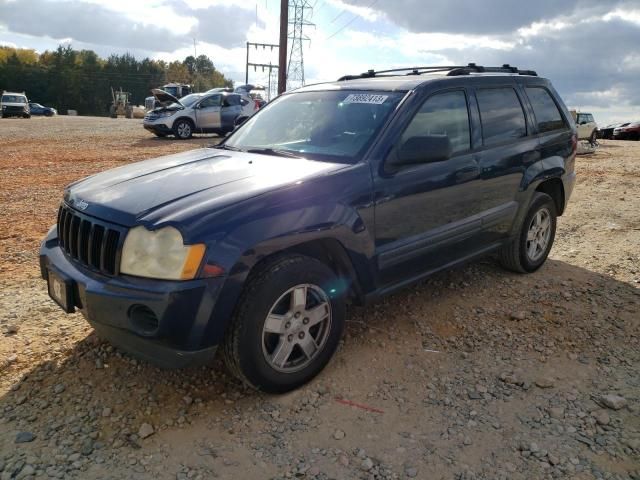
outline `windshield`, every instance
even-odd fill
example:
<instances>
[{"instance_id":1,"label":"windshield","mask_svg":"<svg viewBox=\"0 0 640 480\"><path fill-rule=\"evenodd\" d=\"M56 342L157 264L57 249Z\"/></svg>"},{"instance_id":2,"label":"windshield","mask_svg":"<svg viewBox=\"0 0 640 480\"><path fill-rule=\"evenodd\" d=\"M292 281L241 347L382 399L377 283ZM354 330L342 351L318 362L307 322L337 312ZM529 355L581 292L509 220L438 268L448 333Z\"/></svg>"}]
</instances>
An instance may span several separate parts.
<instances>
[{"instance_id":1,"label":"windshield","mask_svg":"<svg viewBox=\"0 0 640 480\"><path fill-rule=\"evenodd\" d=\"M287 151L310 159L353 163L362 156L404 94L399 92L353 91L338 90L294 93L280 97L270 104L249 120L225 142L225 146L244 150Z\"/></svg>"},{"instance_id":2,"label":"windshield","mask_svg":"<svg viewBox=\"0 0 640 480\"><path fill-rule=\"evenodd\" d=\"M197 101L201 98L201 94L190 94L180 99L180 103L173 103L169 106L174 107L179 107L182 105L185 107L190 107Z\"/></svg>"},{"instance_id":3,"label":"windshield","mask_svg":"<svg viewBox=\"0 0 640 480\"><path fill-rule=\"evenodd\" d=\"M12 95L3 95L1 99L2 103L27 103L26 98L22 96Z\"/></svg>"},{"instance_id":4,"label":"windshield","mask_svg":"<svg viewBox=\"0 0 640 480\"><path fill-rule=\"evenodd\" d=\"M177 97L178 95L178 88L174 86L168 87L166 86L162 89L166 92L172 95Z\"/></svg>"}]
</instances>

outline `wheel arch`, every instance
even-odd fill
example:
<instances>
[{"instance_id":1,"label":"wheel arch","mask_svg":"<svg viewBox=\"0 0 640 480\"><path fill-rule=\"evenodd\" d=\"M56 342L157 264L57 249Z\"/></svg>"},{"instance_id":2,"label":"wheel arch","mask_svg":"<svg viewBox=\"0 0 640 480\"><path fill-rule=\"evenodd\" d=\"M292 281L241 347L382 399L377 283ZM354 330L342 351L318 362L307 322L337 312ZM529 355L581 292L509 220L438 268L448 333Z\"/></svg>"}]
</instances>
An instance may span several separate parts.
<instances>
[{"instance_id":1,"label":"wheel arch","mask_svg":"<svg viewBox=\"0 0 640 480\"><path fill-rule=\"evenodd\" d=\"M542 181L535 189L535 191L547 194L553 199L556 208L556 212L559 217L563 214L565 207L565 196L564 185L561 179L557 177L553 177Z\"/></svg>"},{"instance_id":2,"label":"wheel arch","mask_svg":"<svg viewBox=\"0 0 640 480\"><path fill-rule=\"evenodd\" d=\"M268 267L280 259L288 255L302 255L319 260L334 271L338 280L335 287L344 291L351 302L361 305L364 301L365 294L369 286L363 284L363 280L367 274L360 270L368 267L365 259L362 264L352 258L347 247L338 239L326 236L321 238L306 239L279 249L270 249L262 254L256 254L262 249L258 247L249 250L234 266L230 272L220 293L205 332L204 339L222 338L232 318L247 281L250 276Z\"/></svg>"}]
</instances>

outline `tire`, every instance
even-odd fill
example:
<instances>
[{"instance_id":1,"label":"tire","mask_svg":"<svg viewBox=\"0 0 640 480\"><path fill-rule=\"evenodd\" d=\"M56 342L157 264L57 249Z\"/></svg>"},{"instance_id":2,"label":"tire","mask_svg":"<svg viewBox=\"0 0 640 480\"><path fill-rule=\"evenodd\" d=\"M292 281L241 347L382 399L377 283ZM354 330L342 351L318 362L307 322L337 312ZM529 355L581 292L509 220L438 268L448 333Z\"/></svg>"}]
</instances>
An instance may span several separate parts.
<instances>
[{"instance_id":1,"label":"tire","mask_svg":"<svg viewBox=\"0 0 640 480\"><path fill-rule=\"evenodd\" d=\"M513 240L502 248L499 254L499 259L502 266L509 270L520 273L531 273L540 268L546 260L554 242L557 222L557 214L554 201L549 195L539 192L535 192L517 238ZM536 241L546 239L543 249L539 243L535 251L535 255L531 255L533 245L528 238L530 233L534 228L534 221L541 219L536 217L540 211L544 217L546 214L549 221L548 233L540 231L540 237L536 237Z\"/></svg>"},{"instance_id":2,"label":"tire","mask_svg":"<svg viewBox=\"0 0 640 480\"><path fill-rule=\"evenodd\" d=\"M332 270L316 259L299 255L279 257L263 266L258 273L251 275L237 305L232 322L227 331L223 346L223 353L226 365L233 374L246 384L255 389L271 393L283 393L294 389L308 382L322 370L335 352L343 332L346 312L344 295L333 288L337 279ZM310 351L312 355L304 354L303 345Z\"/></svg>"},{"instance_id":3,"label":"tire","mask_svg":"<svg viewBox=\"0 0 640 480\"><path fill-rule=\"evenodd\" d=\"M180 119L175 122L173 127L174 135L177 139L186 140L192 137L194 127L192 121L185 119Z\"/></svg>"},{"instance_id":4,"label":"tire","mask_svg":"<svg viewBox=\"0 0 640 480\"><path fill-rule=\"evenodd\" d=\"M588 141L589 141L590 144L593 145L597 143L597 132L595 129L590 136Z\"/></svg>"}]
</instances>

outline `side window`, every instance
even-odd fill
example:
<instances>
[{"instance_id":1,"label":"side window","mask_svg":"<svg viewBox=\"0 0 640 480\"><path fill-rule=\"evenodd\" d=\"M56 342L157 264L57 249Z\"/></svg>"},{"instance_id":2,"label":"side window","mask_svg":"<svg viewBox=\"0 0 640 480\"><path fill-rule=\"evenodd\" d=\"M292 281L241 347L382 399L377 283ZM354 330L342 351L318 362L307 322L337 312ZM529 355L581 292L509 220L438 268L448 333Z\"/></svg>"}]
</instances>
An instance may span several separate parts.
<instances>
[{"instance_id":1,"label":"side window","mask_svg":"<svg viewBox=\"0 0 640 480\"><path fill-rule=\"evenodd\" d=\"M487 146L523 137L527 135L526 126L526 122L522 106L514 89L508 87L506 88L495 88L479 89L476 94L480 112L484 145Z\"/></svg>"},{"instance_id":2,"label":"side window","mask_svg":"<svg viewBox=\"0 0 640 480\"><path fill-rule=\"evenodd\" d=\"M461 91L454 91L434 95L426 100L403 134L400 143L401 145L409 138L416 136L442 135L448 137L451 143L453 154L470 149L470 137L469 118L465 93Z\"/></svg>"},{"instance_id":3,"label":"side window","mask_svg":"<svg viewBox=\"0 0 640 480\"><path fill-rule=\"evenodd\" d=\"M219 106L221 105L221 96L219 95L214 95L212 96L207 98L203 100L200 104L200 108L204 108L208 107Z\"/></svg>"},{"instance_id":4,"label":"side window","mask_svg":"<svg viewBox=\"0 0 640 480\"><path fill-rule=\"evenodd\" d=\"M239 104L240 97L237 95L228 95L224 97L223 107L224 106L228 107L231 106L238 106Z\"/></svg>"},{"instance_id":5,"label":"side window","mask_svg":"<svg viewBox=\"0 0 640 480\"><path fill-rule=\"evenodd\" d=\"M536 119L539 132L543 133L565 128L565 124L562 116L556 104L550 94L545 88L539 87L527 87L526 92L533 108Z\"/></svg>"}]
</instances>

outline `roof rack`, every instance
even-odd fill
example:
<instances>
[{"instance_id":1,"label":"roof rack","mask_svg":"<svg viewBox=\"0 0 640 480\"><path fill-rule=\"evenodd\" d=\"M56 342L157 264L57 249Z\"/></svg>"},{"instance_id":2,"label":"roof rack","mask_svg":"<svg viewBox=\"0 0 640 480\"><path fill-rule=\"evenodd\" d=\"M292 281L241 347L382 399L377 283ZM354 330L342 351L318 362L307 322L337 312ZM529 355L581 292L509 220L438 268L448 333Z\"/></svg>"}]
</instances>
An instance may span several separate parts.
<instances>
[{"instance_id":1,"label":"roof rack","mask_svg":"<svg viewBox=\"0 0 640 480\"><path fill-rule=\"evenodd\" d=\"M452 76L467 75L473 73L509 73L521 75L537 76L536 72L532 70L520 70L507 64L502 65L502 67L486 67L477 65L473 62L465 66L437 66L415 67L393 69L377 71L371 69L361 74L355 75L347 75L338 79L338 81L345 81L365 78L384 77L404 75L420 75L426 73L448 72L446 76Z\"/></svg>"}]
</instances>

